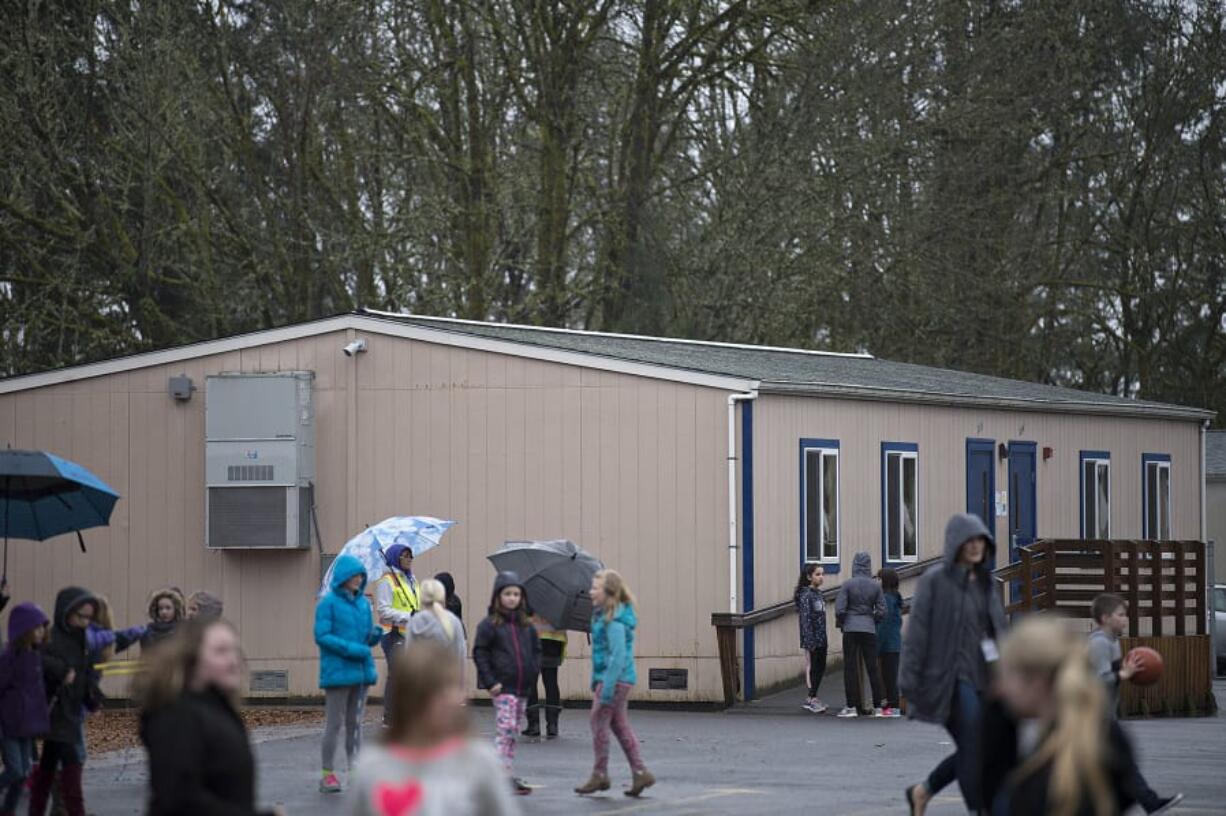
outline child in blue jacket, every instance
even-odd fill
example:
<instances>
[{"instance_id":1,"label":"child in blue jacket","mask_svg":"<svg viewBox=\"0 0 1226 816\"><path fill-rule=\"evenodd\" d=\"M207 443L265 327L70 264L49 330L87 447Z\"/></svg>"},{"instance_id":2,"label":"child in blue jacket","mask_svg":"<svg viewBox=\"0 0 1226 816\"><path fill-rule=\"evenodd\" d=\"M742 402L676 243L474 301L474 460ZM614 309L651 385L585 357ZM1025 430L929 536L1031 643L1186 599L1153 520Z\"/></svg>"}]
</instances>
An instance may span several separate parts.
<instances>
[{"instance_id":1,"label":"child in blue jacket","mask_svg":"<svg viewBox=\"0 0 1226 816\"><path fill-rule=\"evenodd\" d=\"M363 593L367 580L367 573L358 558L342 553L333 565L331 589L317 603L313 636L320 650L320 685L325 693L325 724L322 745L322 765L321 792L339 792L343 788L332 767L337 744L343 722L348 765L351 769L360 744L361 726L368 687L378 682L371 648L382 639L382 630L374 623L370 604Z\"/></svg>"},{"instance_id":2,"label":"child in blue jacket","mask_svg":"<svg viewBox=\"0 0 1226 816\"><path fill-rule=\"evenodd\" d=\"M592 774L588 781L574 790L577 794L586 795L609 789L611 785L608 773L610 730L620 743L632 771L632 785L624 791L627 796L637 797L657 781L646 767L639 750L639 744L628 720L628 697L636 681L634 643L637 620L634 608L635 600L620 574L612 570L602 570L594 576L590 592L593 608L591 628L592 668L591 685L594 695L591 716L591 725L595 760Z\"/></svg>"},{"instance_id":3,"label":"child in blue jacket","mask_svg":"<svg viewBox=\"0 0 1226 816\"><path fill-rule=\"evenodd\" d=\"M899 709L899 685L898 681L901 649L902 611L903 600L899 590L900 581L896 571L889 568L882 568L878 574L885 600L886 614L876 627L879 665L886 690L887 703L880 716L896 718L901 716Z\"/></svg>"}]
</instances>

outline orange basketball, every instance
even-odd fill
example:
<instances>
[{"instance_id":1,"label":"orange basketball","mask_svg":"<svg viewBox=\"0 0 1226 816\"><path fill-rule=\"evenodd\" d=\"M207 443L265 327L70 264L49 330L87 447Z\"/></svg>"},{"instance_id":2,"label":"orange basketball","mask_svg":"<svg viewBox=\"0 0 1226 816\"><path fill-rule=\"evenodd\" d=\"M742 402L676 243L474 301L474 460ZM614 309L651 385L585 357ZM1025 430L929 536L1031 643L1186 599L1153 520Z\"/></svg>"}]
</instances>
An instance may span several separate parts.
<instances>
[{"instance_id":1,"label":"orange basketball","mask_svg":"<svg viewBox=\"0 0 1226 816\"><path fill-rule=\"evenodd\" d=\"M1135 660L1140 666L1131 678L1131 682L1141 686L1147 686L1155 684L1162 676L1164 669L1164 661L1160 653L1151 648L1143 646L1134 647L1128 654L1127 660Z\"/></svg>"}]
</instances>

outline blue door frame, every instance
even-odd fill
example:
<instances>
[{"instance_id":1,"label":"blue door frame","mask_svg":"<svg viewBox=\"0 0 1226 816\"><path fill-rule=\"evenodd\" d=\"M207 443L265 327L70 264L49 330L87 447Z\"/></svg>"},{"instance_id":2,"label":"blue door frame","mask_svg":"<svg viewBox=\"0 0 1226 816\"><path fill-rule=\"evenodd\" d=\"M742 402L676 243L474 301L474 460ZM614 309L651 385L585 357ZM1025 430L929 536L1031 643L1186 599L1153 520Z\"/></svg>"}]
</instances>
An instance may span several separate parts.
<instances>
[{"instance_id":1,"label":"blue door frame","mask_svg":"<svg viewBox=\"0 0 1226 816\"><path fill-rule=\"evenodd\" d=\"M1036 494L1037 442L1010 441L1008 447L1009 514L1008 519L1008 556L1010 562L1018 561L1017 548L1031 544L1037 538L1037 498Z\"/></svg>"},{"instance_id":2,"label":"blue door frame","mask_svg":"<svg viewBox=\"0 0 1226 816\"><path fill-rule=\"evenodd\" d=\"M966 443L966 471L967 475L966 496L966 512L979 516L989 530L995 531L996 452L995 439L967 438Z\"/></svg>"}]
</instances>

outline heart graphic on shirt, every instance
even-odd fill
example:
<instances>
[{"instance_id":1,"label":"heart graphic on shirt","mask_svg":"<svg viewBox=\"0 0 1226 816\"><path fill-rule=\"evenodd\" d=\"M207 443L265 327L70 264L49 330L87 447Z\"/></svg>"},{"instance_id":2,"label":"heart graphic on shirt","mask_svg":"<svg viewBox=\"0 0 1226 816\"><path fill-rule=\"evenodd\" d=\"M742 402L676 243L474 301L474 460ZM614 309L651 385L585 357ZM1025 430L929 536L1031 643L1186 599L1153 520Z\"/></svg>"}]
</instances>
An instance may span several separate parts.
<instances>
[{"instance_id":1,"label":"heart graphic on shirt","mask_svg":"<svg viewBox=\"0 0 1226 816\"><path fill-rule=\"evenodd\" d=\"M418 812L424 798L424 789L419 780L413 780L404 785L398 786L387 784L379 784L374 791L374 803L379 813L383 816L410 816Z\"/></svg>"}]
</instances>

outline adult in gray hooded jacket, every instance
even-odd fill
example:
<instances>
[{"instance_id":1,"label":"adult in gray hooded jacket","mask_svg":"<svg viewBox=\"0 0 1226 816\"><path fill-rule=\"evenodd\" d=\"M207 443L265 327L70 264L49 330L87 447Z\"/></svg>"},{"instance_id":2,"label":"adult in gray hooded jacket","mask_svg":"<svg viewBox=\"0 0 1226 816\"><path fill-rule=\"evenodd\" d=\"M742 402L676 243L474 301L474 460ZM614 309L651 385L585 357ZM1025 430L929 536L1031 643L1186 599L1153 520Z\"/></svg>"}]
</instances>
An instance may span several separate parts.
<instances>
[{"instance_id":1,"label":"adult in gray hooded jacket","mask_svg":"<svg viewBox=\"0 0 1226 816\"><path fill-rule=\"evenodd\" d=\"M878 706L885 698L877 652L876 624L884 618L886 611L884 593L879 583L872 578L871 556L866 552L857 552L853 558L852 577L841 585L836 601L835 616L837 625L843 633L844 678L846 705L838 717L854 717L859 715L862 701L859 666L862 659L868 672L873 699L867 709L869 715L875 714Z\"/></svg>"},{"instance_id":2,"label":"adult in gray hooded jacket","mask_svg":"<svg viewBox=\"0 0 1226 816\"><path fill-rule=\"evenodd\" d=\"M968 810L975 811L982 806L979 800L978 736L983 694L989 683L989 660L995 660L995 641L1003 635L1007 624L999 594L994 591L989 568L995 552L994 538L977 515L957 514L947 522L943 562L929 569L921 579L913 599L901 656L900 687L907 700L908 716L946 726L957 749L934 769L927 780L905 791L913 813L922 813L929 799L957 777Z\"/></svg>"}]
</instances>

